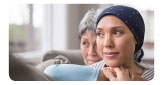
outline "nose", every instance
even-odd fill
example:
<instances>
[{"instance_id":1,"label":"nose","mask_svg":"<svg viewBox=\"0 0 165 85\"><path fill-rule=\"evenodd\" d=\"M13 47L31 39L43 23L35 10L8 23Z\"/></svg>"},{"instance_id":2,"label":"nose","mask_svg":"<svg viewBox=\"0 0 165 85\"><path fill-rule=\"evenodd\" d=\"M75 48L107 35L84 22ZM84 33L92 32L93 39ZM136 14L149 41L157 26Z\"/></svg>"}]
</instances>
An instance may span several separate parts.
<instances>
[{"instance_id":1,"label":"nose","mask_svg":"<svg viewBox=\"0 0 165 85\"><path fill-rule=\"evenodd\" d=\"M113 48L114 46L113 37L110 35L106 35L105 39L104 40L104 47L109 48Z\"/></svg>"},{"instance_id":2,"label":"nose","mask_svg":"<svg viewBox=\"0 0 165 85\"><path fill-rule=\"evenodd\" d=\"M89 47L88 54L88 55L92 56L96 56L96 45L92 45Z\"/></svg>"}]
</instances>

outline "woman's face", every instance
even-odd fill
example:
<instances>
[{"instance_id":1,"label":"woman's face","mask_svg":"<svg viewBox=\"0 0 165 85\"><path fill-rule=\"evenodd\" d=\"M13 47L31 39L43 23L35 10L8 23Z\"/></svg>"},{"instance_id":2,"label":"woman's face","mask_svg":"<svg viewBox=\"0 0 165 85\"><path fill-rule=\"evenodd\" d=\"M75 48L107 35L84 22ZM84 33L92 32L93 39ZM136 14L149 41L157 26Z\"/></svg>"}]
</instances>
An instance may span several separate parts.
<instances>
[{"instance_id":1,"label":"woman's face","mask_svg":"<svg viewBox=\"0 0 165 85\"><path fill-rule=\"evenodd\" d=\"M133 62L134 53L136 41L132 33L129 29L125 24L124 22L123 22L118 18L114 16L110 15L106 15L100 20L97 26L96 34L97 34L96 40L97 46L101 55L107 66L113 67L120 66L126 66L126 67L130 66L131 62Z\"/></svg>"},{"instance_id":2,"label":"woman's face","mask_svg":"<svg viewBox=\"0 0 165 85\"><path fill-rule=\"evenodd\" d=\"M83 55L84 61L87 66L95 63L101 60L102 60L102 59L98 53L97 51L96 42L96 36L91 32L93 31L88 31L88 30L82 35L81 39L81 43L80 44L82 55Z\"/></svg>"}]
</instances>

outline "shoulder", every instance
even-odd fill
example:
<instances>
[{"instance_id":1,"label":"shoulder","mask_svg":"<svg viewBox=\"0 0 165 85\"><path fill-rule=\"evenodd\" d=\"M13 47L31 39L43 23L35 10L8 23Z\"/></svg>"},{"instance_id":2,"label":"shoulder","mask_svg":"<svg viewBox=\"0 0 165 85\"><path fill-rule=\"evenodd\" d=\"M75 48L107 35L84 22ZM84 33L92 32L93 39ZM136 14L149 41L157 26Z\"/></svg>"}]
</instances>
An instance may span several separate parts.
<instances>
[{"instance_id":1,"label":"shoulder","mask_svg":"<svg viewBox=\"0 0 165 85\"><path fill-rule=\"evenodd\" d=\"M104 60L102 60L89 66L90 67L96 68L99 69L103 68L105 64Z\"/></svg>"},{"instance_id":2,"label":"shoulder","mask_svg":"<svg viewBox=\"0 0 165 85\"><path fill-rule=\"evenodd\" d=\"M142 77L148 79L148 80L152 80L154 76L154 68L149 68L149 69L145 71L142 75Z\"/></svg>"},{"instance_id":3,"label":"shoulder","mask_svg":"<svg viewBox=\"0 0 165 85\"><path fill-rule=\"evenodd\" d=\"M148 69L146 70L145 70L141 76L142 77L148 80L152 80L154 76L154 67L147 65L146 66L143 62L137 63L139 62L136 62L138 65L142 67Z\"/></svg>"}]
</instances>

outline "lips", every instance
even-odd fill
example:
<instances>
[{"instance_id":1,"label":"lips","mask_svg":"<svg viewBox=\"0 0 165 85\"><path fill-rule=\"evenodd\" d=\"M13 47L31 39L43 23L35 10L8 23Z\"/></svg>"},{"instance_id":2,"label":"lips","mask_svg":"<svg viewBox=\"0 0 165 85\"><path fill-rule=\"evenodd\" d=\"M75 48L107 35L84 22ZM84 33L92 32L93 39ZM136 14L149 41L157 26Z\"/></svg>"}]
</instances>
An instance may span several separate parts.
<instances>
[{"instance_id":1,"label":"lips","mask_svg":"<svg viewBox=\"0 0 165 85\"><path fill-rule=\"evenodd\" d=\"M119 53L120 52L104 52L104 56L111 59L115 58Z\"/></svg>"}]
</instances>

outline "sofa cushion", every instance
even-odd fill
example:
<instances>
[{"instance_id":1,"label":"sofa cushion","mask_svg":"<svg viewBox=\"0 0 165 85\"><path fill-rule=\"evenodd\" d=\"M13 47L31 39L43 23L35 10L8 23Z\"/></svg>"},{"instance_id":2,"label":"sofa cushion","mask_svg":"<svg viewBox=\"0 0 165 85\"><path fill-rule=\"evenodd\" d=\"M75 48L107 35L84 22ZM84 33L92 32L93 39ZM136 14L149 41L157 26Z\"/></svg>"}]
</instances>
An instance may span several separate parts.
<instances>
[{"instance_id":1,"label":"sofa cushion","mask_svg":"<svg viewBox=\"0 0 165 85\"><path fill-rule=\"evenodd\" d=\"M64 56L69 59L69 61L73 64L75 64L84 65L84 61L80 50L53 50L48 52L44 55L44 56L42 60L42 62L50 59L54 59L56 56L60 55Z\"/></svg>"},{"instance_id":2,"label":"sofa cushion","mask_svg":"<svg viewBox=\"0 0 165 85\"><path fill-rule=\"evenodd\" d=\"M58 55L58 56L52 59L47 60L43 62L36 66L36 68L37 68L41 71L43 72L45 69L47 67L54 64L71 64L71 63L68 58L65 57L61 55Z\"/></svg>"}]
</instances>

